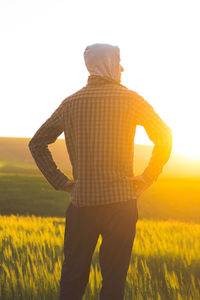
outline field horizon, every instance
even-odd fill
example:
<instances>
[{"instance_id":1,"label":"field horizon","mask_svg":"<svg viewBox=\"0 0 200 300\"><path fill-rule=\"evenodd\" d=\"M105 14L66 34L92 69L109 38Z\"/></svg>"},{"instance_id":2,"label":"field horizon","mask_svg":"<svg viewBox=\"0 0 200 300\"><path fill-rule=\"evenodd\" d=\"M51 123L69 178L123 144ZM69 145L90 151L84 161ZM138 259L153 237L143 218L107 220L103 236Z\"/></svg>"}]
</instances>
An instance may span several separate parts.
<instances>
[{"instance_id":1,"label":"field horizon","mask_svg":"<svg viewBox=\"0 0 200 300\"><path fill-rule=\"evenodd\" d=\"M22 173L31 172L40 174L40 172L37 168L28 148L28 144L31 138L25 137L0 137L0 173L11 173L15 171L18 172L22 171ZM159 178L167 177L174 178L200 178L200 159L195 159L180 155L177 151L172 150L170 158L166 165L164 166L163 171ZM58 138L54 144L49 145L49 148L52 152L54 158L60 169L66 172L72 176L72 171L71 164L65 144L65 140L62 138ZM150 159L153 146L140 144L135 144L134 163L134 169L136 174L139 174L145 167Z\"/></svg>"},{"instance_id":2,"label":"field horizon","mask_svg":"<svg viewBox=\"0 0 200 300\"><path fill-rule=\"evenodd\" d=\"M0 137L0 214L7 215L13 214L63 217L70 201L70 197L69 193L55 191L47 182L37 168L28 148L29 138L10 138ZM138 200L139 216L143 218L163 220L176 220L200 223L200 207L199 202L200 196L200 165L196 162L188 160L183 160L173 152L169 161L164 168L163 172L155 184L146 191ZM70 177L72 176L72 170L65 144L64 139L59 139L52 145L50 145L50 149L59 168ZM151 155L152 146L142 145L136 145L135 150L135 172L138 174L143 171Z\"/></svg>"}]
</instances>

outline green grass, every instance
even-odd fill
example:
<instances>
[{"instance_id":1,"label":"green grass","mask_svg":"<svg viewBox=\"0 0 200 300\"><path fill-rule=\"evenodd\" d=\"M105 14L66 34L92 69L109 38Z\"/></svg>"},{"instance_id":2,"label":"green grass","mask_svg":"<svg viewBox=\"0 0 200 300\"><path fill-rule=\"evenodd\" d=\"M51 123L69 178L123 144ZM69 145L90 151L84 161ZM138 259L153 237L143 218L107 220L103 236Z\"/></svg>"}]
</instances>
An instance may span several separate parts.
<instances>
[{"instance_id":1,"label":"green grass","mask_svg":"<svg viewBox=\"0 0 200 300\"><path fill-rule=\"evenodd\" d=\"M33 214L37 216L53 216L64 217L66 210L70 200L69 193L55 191L41 175L25 174L0 174L0 213L9 215L10 214L16 214L31 215Z\"/></svg>"},{"instance_id":2,"label":"green grass","mask_svg":"<svg viewBox=\"0 0 200 300\"><path fill-rule=\"evenodd\" d=\"M200 225L178 222L172 222L142 220L137 222L137 232L127 278L127 282L125 292L125 300L196 300L200 299L200 265L199 261L200 245ZM0 216L0 223L0 299L3 300L52 300L57 299L63 254L64 219L60 218L48 218L34 217ZM98 251L101 240L99 240L93 258L89 281L85 295L84 300L97 300L101 284L101 277L98 259Z\"/></svg>"},{"instance_id":3,"label":"green grass","mask_svg":"<svg viewBox=\"0 0 200 300\"><path fill-rule=\"evenodd\" d=\"M30 174L0 173L0 214L5 215L16 214L23 215L27 215L64 217L66 209L70 201L70 197L69 193L55 191L47 182L42 175L34 174ZM171 219L190 222L191 221L200 223L200 206L199 202L200 188L200 178L160 178L150 189L146 191L138 201L139 213L140 218L144 218L162 220L166 220Z\"/></svg>"}]
</instances>

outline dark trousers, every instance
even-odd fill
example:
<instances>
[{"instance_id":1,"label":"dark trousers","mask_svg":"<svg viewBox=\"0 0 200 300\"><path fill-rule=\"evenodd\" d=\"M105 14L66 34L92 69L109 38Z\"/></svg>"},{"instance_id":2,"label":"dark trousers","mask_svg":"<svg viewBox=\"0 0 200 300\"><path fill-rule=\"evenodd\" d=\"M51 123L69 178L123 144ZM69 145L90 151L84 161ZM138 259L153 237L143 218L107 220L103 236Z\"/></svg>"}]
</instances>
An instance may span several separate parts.
<instances>
[{"instance_id":1,"label":"dark trousers","mask_svg":"<svg viewBox=\"0 0 200 300\"><path fill-rule=\"evenodd\" d=\"M124 291L131 253L136 230L136 224L138 216L137 209L137 204L136 200L129 200L129 201L93 207L84 207L78 208L70 204L66 214L66 218L64 244L64 260L62 268L60 284L60 300L81 300L84 294L88 282L92 257L99 235L102 234L102 241L99 254L99 259L103 281L100 296L100 300L122 300L124 296Z\"/></svg>"}]
</instances>

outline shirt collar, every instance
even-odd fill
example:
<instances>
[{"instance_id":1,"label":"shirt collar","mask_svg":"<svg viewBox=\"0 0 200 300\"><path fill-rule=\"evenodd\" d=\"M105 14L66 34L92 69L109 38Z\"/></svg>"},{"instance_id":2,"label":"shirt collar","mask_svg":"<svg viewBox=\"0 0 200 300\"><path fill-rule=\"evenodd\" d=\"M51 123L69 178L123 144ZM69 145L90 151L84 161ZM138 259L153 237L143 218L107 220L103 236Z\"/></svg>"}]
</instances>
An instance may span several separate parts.
<instances>
[{"instance_id":1,"label":"shirt collar","mask_svg":"<svg viewBox=\"0 0 200 300\"><path fill-rule=\"evenodd\" d=\"M107 78L95 75L90 75L88 78L87 85L95 85L110 84L116 84L120 85L121 84L117 81Z\"/></svg>"}]
</instances>

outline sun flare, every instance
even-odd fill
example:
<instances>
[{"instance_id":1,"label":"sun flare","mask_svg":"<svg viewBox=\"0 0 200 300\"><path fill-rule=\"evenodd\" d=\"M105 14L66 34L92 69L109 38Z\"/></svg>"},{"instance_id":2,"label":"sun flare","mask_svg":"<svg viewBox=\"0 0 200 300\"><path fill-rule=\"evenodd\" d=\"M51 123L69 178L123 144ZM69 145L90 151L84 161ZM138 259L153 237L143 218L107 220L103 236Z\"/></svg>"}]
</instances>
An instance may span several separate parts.
<instances>
[{"instance_id":1,"label":"sun flare","mask_svg":"<svg viewBox=\"0 0 200 300\"><path fill-rule=\"evenodd\" d=\"M178 138L174 138L174 147L173 147L175 151L176 152L180 155L187 158L194 160L200 160L200 142L197 137L195 138L191 136L186 139Z\"/></svg>"}]
</instances>

